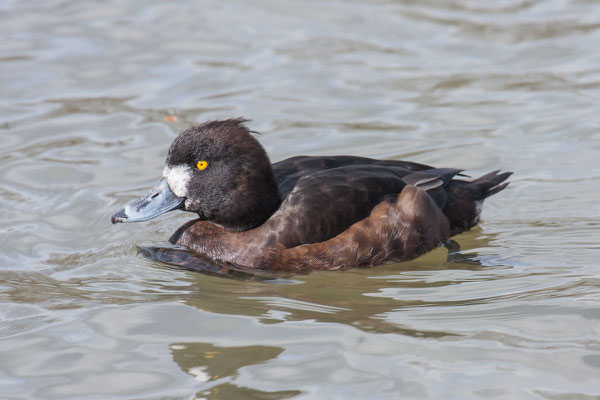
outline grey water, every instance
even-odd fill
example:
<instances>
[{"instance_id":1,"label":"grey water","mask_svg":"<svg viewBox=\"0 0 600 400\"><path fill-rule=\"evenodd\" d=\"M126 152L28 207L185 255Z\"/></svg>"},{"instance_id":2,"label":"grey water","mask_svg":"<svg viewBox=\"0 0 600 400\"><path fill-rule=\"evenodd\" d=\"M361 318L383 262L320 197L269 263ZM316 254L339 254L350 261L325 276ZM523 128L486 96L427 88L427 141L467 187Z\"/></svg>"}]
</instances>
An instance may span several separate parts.
<instances>
[{"instance_id":1,"label":"grey water","mask_svg":"<svg viewBox=\"0 0 600 400\"><path fill-rule=\"evenodd\" d=\"M600 2L580 0L529 0L321 1L296 0L220 1L41 1L1 0L0 5L0 399L600 399ZM229 279L170 267L137 254L137 246L161 243L192 215L180 211L143 223L111 226L110 214L157 182L168 146L179 131L205 120L240 116L253 119L249 124L274 161L298 154L346 154L416 161L442 167L463 168L472 177L497 169L515 171L510 187L486 201L480 226L454 238L462 249L455 255L441 248L411 262L337 272L321 272L270 279Z\"/></svg>"}]
</instances>

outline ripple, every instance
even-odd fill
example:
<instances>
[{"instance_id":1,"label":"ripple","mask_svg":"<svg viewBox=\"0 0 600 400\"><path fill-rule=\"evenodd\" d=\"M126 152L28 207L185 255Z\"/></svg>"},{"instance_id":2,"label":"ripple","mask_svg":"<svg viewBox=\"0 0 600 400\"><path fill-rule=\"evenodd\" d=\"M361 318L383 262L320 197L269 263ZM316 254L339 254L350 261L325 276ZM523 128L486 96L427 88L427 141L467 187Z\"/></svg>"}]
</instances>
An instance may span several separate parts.
<instances>
[{"instance_id":1,"label":"ripple","mask_svg":"<svg viewBox=\"0 0 600 400\"><path fill-rule=\"evenodd\" d=\"M65 1L32 5L17 1L0 1L0 75L0 304L0 377L5 398L286 398L377 399L418 398L596 398L598 391L598 335L600 192L598 91L600 87L598 6L594 1L512 0L481 2L466 0L285 2L202 1L196 3L122 2L89 3ZM159 177L167 147L178 131L207 119L246 116L274 161L297 154L347 154L405 159L447 167L465 168L472 177L499 168L515 171L510 188L486 201L480 226L455 238L461 249L439 249L410 262L335 273L321 272L297 276L226 279L174 268L136 254L141 243L162 243L191 215L177 212L143 224L110 225L112 211L144 192Z\"/></svg>"}]
</instances>

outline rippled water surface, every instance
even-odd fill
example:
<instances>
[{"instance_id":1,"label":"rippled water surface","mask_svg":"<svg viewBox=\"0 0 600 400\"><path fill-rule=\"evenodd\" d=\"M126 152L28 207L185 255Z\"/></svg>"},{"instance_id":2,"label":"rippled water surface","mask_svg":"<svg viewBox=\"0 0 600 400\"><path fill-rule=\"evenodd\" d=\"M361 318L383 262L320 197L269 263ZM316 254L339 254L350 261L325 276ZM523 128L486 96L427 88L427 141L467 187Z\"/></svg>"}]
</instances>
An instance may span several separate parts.
<instances>
[{"instance_id":1,"label":"rippled water surface","mask_svg":"<svg viewBox=\"0 0 600 400\"><path fill-rule=\"evenodd\" d=\"M600 392L600 2L580 0L418 1L143 1L2 1L0 5L0 393L2 399L423 399L599 399ZM177 211L143 224L110 225L110 213L157 182L169 142L185 127L208 119L247 116L273 161L298 154L348 154L408 160L464 169L473 176L500 168L516 172L508 189L487 201L480 226L457 237L462 252L452 255L441 248L412 262L338 272L320 272L268 280L234 280L175 269L137 255L136 245L162 242L191 215Z\"/></svg>"}]
</instances>

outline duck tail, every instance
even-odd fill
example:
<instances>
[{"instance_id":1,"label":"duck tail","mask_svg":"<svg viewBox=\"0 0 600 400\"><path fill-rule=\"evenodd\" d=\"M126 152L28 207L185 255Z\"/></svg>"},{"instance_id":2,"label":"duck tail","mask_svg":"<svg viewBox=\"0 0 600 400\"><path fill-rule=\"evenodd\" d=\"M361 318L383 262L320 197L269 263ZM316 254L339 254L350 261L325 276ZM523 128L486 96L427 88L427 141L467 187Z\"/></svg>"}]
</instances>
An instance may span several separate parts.
<instances>
[{"instance_id":1,"label":"duck tail","mask_svg":"<svg viewBox=\"0 0 600 400\"><path fill-rule=\"evenodd\" d=\"M512 172L499 173L501 170L496 170L482 176L469 183L473 190L475 196L475 200L483 200L501 191L507 187L510 182L503 182L512 175Z\"/></svg>"},{"instance_id":2,"label":"duck tail","mask_svg":"<svg viewBox=\"0 0 600 400\"><path fill-rule=\"evenodd\" d=\"M505 182L513 173L509 172L500 173L500 170L496 170L482 176L472 181L457 180L452 180L447 187L447 201L443 211L448 219L450 226L450 235L458 234L469 230L479 222L479 218L482 208L483 200L501 191L507 187L510 182Z\"/></svg>"}]
</instances>

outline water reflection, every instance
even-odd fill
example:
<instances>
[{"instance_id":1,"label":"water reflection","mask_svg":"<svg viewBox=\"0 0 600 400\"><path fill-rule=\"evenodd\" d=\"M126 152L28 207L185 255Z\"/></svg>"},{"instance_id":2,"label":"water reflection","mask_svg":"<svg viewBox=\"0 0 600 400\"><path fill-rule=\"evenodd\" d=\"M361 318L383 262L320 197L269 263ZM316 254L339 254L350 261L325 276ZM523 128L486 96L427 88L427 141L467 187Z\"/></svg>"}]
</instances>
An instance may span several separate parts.
<instances>
[{"instance_id":1,"label":"water reflection","mask_svg":"<svg viewBox=\"0 0 600 400\"><path fill-rule=\"evenodd\" d=\"M218 264L179 246L165 245L140 247L141 254L150 259L168 263L200 273L190 275L190 295L186 296L185 303L200 309L216 313L258 316L263 323L273 323L308 320L321 322L347 324L365 331L384 333L394 333L415 337L437 338L456 335L455 333L435 330L419 330L387 318L389 314L407 308L445 306L444 301L425 301L419 298L401 299L382 294L397 290L426 290L470 281L472 277L442 281L430 281L426 279L409 279L405 275L412 272L425 273L433 271L456 270L474 271L486 269L475 251L461 251L457 242L453 242L450 248L439 248L427 255L410 262L391 264L365 269L354 269L343 272L315 271L309 274L292 276L265 271L258 271L227 264ZM478 235L473 231L470 235L461 235L467 248L487 248L494 239L494 235ZM470 298L467 302L472 305L477 299Z\"/></svg>"},{"instance_id":2,"label":"water reflection","mask_svg":"<svg viewBox=\"0 0 600 400\"><path fill-rule=\"evenodd\" d=\"M283 352L283 348L263 346L221 347L206 343L173 343L170 347L174 362L185 372L193 376L198 382L215 382L215 385L196 394L196 399L263 399L273 400L290 398L302 392L293 390L269 392L239 386L226 381L226 378L236 378L238 370L244 367L263 363L273 359Z\"/></svg>"}]
</instances>

